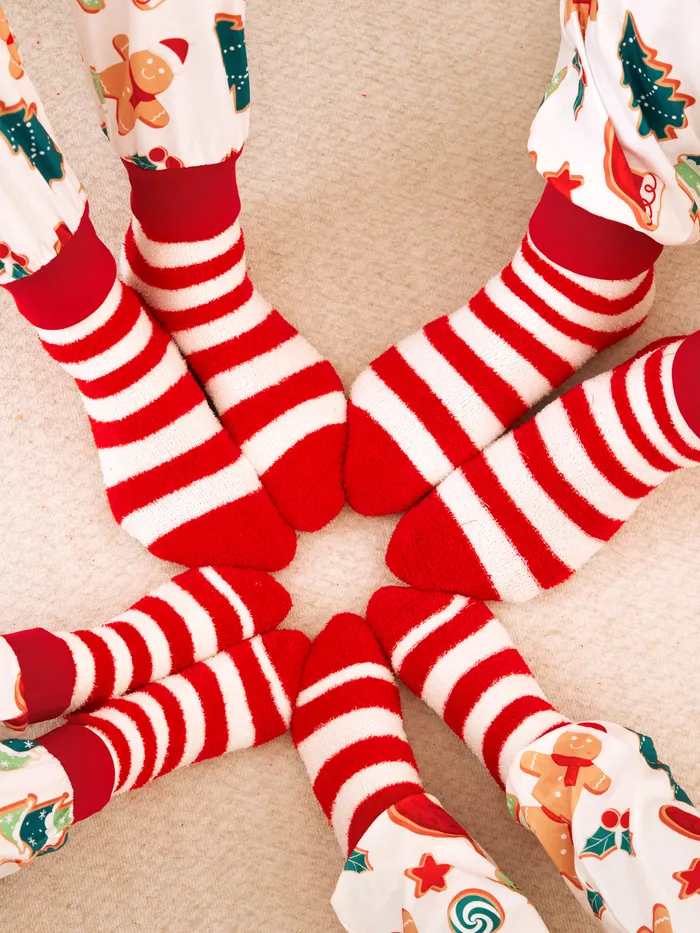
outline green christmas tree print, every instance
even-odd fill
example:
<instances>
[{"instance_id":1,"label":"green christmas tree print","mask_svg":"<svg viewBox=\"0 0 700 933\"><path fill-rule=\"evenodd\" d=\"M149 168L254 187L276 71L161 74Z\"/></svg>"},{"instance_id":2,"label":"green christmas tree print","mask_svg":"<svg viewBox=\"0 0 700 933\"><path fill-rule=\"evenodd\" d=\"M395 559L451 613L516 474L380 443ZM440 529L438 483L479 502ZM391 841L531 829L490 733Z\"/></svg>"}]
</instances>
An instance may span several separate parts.
<instances>
[{"instance_id":1,"label":"green christmas tree print","mask_svg":"<svg viewBox=\"0 0 700 933\"><path fill-rule=\"evenodd\" d=\"M700 154L681 155L675 169L678 177L679 183L686 192L692 201L691 211L691 216L696 220L700 214Z\"/></svg>"},{"instance_id":2,"label":"green christmas tree print","mask_svg":"<svg viewBox=\"0 0 700 933\"><path fill-rule=\"evenodd\" d=\"M572 64L579 76L577 94L574 103L574 118L577 119L584 102L586 86L587 81L578 50L576 50Z\"/></svg>"},{"instance_id":3,"label":"green christmas tree print","mask_svg":"<svg viewBox=\"0 0 700 933\"><path fill-rule=\"evenodd\" d=\"M553 78L548 87L540 104L540 108L544 104L561 85L568 71L568 66L566 66L558 72Z\"/></svg>"},{"instance_id":4,"label":"green christmas tree print","mask_svg":"<svg viewBox=\"0 0 700 933\"><path fill-rule=\"evenodd\" d=\"M243 23L240 15L216 14L215 23L215 31L220 45L229 88L233 94L235 110L238 113L244 112L250 105L250 88L247 55Z\"/></svg>"},{"instance_id":5,"label":"green christmas tree print","mask_svg":"<svg viewBox=\"0 0 700 933\"><path fill-rule=\"evenodd\" d=\"M28 104L23 100L12 107L0 109L0 134L5 140L13 153L24 156L32 169L37 170L48 184L64 179L65 173L63 156L38 118L35 104Z\"/></svg>"},{"instance_id":6,"label":"green christmas tree print","mask_svg":"<svg viewBox=\"0 0 700 933\"><path fill-rule=\"evenodd\" d=\"M32 759L32 749L38 744L30 740L14 739L9 739L0 742L0 771L7 771L17 770L27 765Z\"/></svg>"},{"instance_id":7,"label":"green christmas tree print","mask_svg":"<svg viewBox=\"0 0 700 933\"><path fill-rule=\"evenodd\" d=\"M695 104L695 98L680 92L680 81L670 77L672 66L657 59L658 52L644 43L640 35L632 12L627 12L618 52L622 65L622 85L631 90L631 107L640 111L638 131L643 138L653 135L659 140L675 139L679 131L688 125L687 108Z\"/></svg>"}]
</instances>

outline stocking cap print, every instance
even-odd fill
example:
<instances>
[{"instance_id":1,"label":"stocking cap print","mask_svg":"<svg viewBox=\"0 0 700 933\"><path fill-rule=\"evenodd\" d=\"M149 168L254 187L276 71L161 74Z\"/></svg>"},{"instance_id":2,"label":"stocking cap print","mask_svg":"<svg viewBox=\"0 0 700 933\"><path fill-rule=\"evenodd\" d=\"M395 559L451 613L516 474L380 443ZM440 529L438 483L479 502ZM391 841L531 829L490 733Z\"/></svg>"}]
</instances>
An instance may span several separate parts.
<instances>
[{"instance_id":1,"label":"stocking cap print","mask_svg":"<svg viewBox=\"0 0 700 933\"><path fill-rule=\"evenodd\" d=\"M152 51L164 60L174 73L181 71L187 57L189 50L189 44L186 39L178 38L169 38L162 40L156 44Z\"/></svg>"}]
</instances>

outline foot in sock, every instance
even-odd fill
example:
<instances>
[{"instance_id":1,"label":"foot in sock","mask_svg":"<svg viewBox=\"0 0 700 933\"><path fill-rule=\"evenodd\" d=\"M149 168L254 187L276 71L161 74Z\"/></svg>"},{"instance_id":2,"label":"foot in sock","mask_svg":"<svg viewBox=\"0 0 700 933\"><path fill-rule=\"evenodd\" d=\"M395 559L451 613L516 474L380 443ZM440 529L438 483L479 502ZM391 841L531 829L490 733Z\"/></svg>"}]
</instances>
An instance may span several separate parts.
<instances>
[{"instance_id":1,"label":"foot in sock","mask_svg":"<svg viewBox=\"0 0 700 933\"><path fill-rule=\"evenodd\" d=\"M462 309L433 321L380 356L359 376L352 388L348 416L349 434L344 483L350 505L361 514L378 515L407 510L459 465L475 456L563 382L596 353L635 331L643 323L653 299L653 264L661 248L644 235L622 225L590 215L549 186L532 218L528 233L511 263Z\"/></svg>"},{"instance_id":2,"label":"foot in sock","mask_svg":"<svg viewBox=\"0 0 700 933\"><path fill-rule=\"evenodd\" d=\"M126 162L131 182L133 218L122 255L122 274L173 337L206 392L223 423L255 469L284 518L299 531L315 531L327 524L342 508L341 466L346 434L346 403L342 385L332 366L274 310L254 288L247 275L244 242L239 221L239 206L234 157L221 164L151 173Z\"/></svg>"},{"instance_id":3,"label":"foot in sock","mask_svg":"<svg viewBox=\"0 0 700 933\"><path fill-rule=\"evenodd\" d=\"M308 638L298 631L282 631L258 636L120 699L116 699L90 713L73 714L66 724L34 742L18 738L0 743L0 759L3 769L0 779L0 809L11 818L12 832L0 832L0 877L12 873L33 859L63 846L71 823L82 821L103 808L115 794L135 789L182 766L220 756L232 750L255 747L284 734L288 730L301 672L308 650Z\"/></svg>"},{"instance_id":4,"label":"foot in sock","mask_svg":"<svg viewBox=\"0 0 700 933\"><path fill-rule=\"evenodd\" d=\"M412 751L404 733L399 694L387 662L370 629L361 618L349 614L336 616L314 642L303 673L292 724L292 736L308 773L317 798L348 860L331 902L343 927L353 933L393 933L397 930L434 930L437 917L441 928L465 929L492 917L495 929L523 933L545 933L545 927L535 910L490 861L467 833L433 798L425 794Z\"/></svg>"},{"instance_id":5,"label":"foot in sock","mask_svg":"<svg viewBox=\"0 0 700 933\"><path fill-rule=\"evenodd\" d=\"M685 422L675 396L673 377L675 355L684 341L672 339L654 344L627 363L575 387L453 473L399 522L388 547L387 564L400 579L420 588L462 593L485 599L521 602L568 579L617 532L648 494L673 472L700 464L700 439Z\"/></svg>"},{"instance_id":6,"label":"foot in sock","mask_svg":"<svg viewBox=\"0 0 700 933\"><path fill-rule=\"evenodd\" d=\"M80 227L54 260L33 274L7 287L22 313L36 326L44 347L75 380L91 423L112 512L121 526L159 558L187 565L225 564L275 570L287 565L293 559L296 543L293 531L283 520L261 486L255 470L217 420L173 342L144 309L133 291L117 281L115 262L95 233L86 209Z\"/></svg>"},{"instance_id":7,"label":"foot in sock","mask_svg":"<svg viewBox=\"0 0 700 933\"><path fill-rule=\"evenodd\" d=\"M700 815L657 755L652 739L608 722L571 723L548 702L525 661L489 609L480 601L442 593L427 593L400 587L385 587L372 596L367 612L368 622L379 639L398 677L436 712L483 763L500 786L505 786L511 816L534 833L586 912L594 914L611 933L639 933L641 918L651 918L659 904L668 905L673 933L691 933L700 924L700 906L683 899L684 877L700 864Z\"/></svg>"},{"instance_id":8,"label":"foot in sock","mask_svg":"<svg viewBox=\"0 0 700 933\"><path fill-rule=\"evenodd\" d=\"M51 632L39 627L0 636L0 685L4 693L0 702L0 719L12 732L22 732L28 724L57 718L69 711L92 708L211 657L255 635L275 628L285 619L292 605L288 592L274 578L262 572L219 567L188 570L152 592L106 624L85 631Z\"/></svg>"}]
</instances>

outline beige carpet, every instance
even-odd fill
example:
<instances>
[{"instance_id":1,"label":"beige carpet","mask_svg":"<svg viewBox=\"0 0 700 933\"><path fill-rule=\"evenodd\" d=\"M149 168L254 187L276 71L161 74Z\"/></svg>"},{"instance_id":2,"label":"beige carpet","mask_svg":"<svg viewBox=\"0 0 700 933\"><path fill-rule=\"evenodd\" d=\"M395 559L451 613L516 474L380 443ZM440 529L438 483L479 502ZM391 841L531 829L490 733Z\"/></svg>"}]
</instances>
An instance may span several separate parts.
<instances>
[{"instance_id":1,"label":"beige carpet","mask_svg":"<svg viewBox=\"0 0 700 933\"><path fill-rule=\"evenodd\" d=\"M347 384L380 351L430 318L455 308L508 260L542 187L526 153L526 129L552 72L558 42L555 0L534 0L520 7L507 0L445 0L429 7L392 0L273 0L250 0L248 35L254 96L253 134L241 166L245 222L254 278L261 289L336 365ZM288 737L259 750L190 768L119 800L74 832L66 849L2 883L3 927L36 933L126 933L332 933L340 929L328 904L342 861ZM572 717L604 717L649 733L692 797L700 798L698 655L700 648L700 488L691 474L669 480L601 555L568 584L543 599L499 613L554 701ZM43 352L30 329L4 297L0 301L0 447L2 451L0 621L3 628L84 626L106 621L175 570L152 558L113 523L105 502L89 429L74 385ZM99 130L71 28L71 0L3 0L61 144L89 192L97 227L116 251L127 222L127 187L124 174ZM593 931L534 841L509 820L501 796L447 728L411 696L405 695L406 721L428 786L531 897L554 933ZM295 597L293 624L314 635L337 610L362 612L373 589L391 581L382 556L395 520L364 520L347 509L324 533L302 538L295 564L279 576ZM643 333L598 359L590 370L607 368L655 337L698 327L699 252L669 250L660 263L660 301Z\"/></svg>"}]
</instances>

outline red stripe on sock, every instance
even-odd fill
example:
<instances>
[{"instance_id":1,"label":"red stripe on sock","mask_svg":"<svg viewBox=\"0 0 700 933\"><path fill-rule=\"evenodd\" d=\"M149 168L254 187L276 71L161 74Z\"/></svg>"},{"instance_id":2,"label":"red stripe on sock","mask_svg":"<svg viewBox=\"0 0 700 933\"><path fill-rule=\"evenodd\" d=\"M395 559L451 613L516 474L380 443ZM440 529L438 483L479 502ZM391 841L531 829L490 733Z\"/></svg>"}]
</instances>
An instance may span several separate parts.
<instances>
[{"instance_id":1,"label":"red stripe on sock","mask_svg":"<svg viewBox=\"0 0 700 933\"><path fill-rule=\"evenodd\" d=\"M395 683L371 678L367 678L362 681L360 690L356 682L349 682L341 685L296 709L294 723L294 741L298 745L324 725L351 711L375 708L381 708L401 717L401 709L399 696Z\"/></svg>"},{"instance_id":2,"label":"red stripe on sock","mask_svg":"<svg viewBox=\"0 0 700 933\"><path fill-rule=\"evenodd\" d=\"M195 761L200 761L220 756L226 752L228 745L228 726L224 699L217 677L208 665L203 662L195 665L183 671L182 676L192 685L198 696L204 716L205 729L203 746Z\"/></svg>"},{"instance_id":3,"label":"red stripe on sock","mask_svg":"<svg viewBox=\"0 0 700 933\"><path fill-rule=\"evenodd\" d=\"M122 446L142 439L151 435L174 422L203 402L202 392L186 370L177 382L155 400L132 414L117 421L101 422L89 419L96 445L100 449Z\"/></svg>"},{"instance_id":4,"label":"red stripe on sock","mask_svg":"<svg viewBox=\"0 0 700 933\"><path fill-rule=\"evenodd\" d=\"M649 355L645 364L644 380L648 398L655 418L662 432L668 441L681 456L693 461L700 461L700 450L691 446L684 439L676 427L670 411L662 378L662 364L664 356L664 351L660 350ZM697 373L700 382L700 366Z\"/></svg>"},{"instance_id":5,"label":"red stripe on sock","mask_svg":"<svg viewBox=\"0 0 700 933\"><path fill-rule=\"evenodd\" d=\"M439 352L482 399L503 425L510 425L527 412L529 406L523 401L515 390L507 383L462 340L458 336L452 328L447 317L443 317L426 325L424 332L435 349Z\"/></svg>"},{"instance_id":6,"label":"red stripe on sock","mask_svg":"<svg viewBox=\"0 0 700 933\"><path fill-rule=\"evenodd\" d=\"M477 495L491 513L494 519L513 544L537 581L544 588L550 588L569 578L573 571L554 554L536 529L519 508L502 485L488 463L484 456L470 461L465 471L465 475Z\"/></svg>"},{"instance_id":7,"label":"red stripe on sock","mask_svg":"<svg viewBox=\"0 0 700 933\"><path fill-rule=\"evenodd\" d=\"M629 473L622 465L607 445L594 417L582 386L578 386L560 398L566 411L572 426L584 447L587 454L593 464L606 479L628 498L640 499L647 495L655 487L648 486Z\"/></svg>"},{"instance_id":8,"label":"red stripe on sock","mask_svg":"<svg viewBox=\"0 0 700 933\"><path fill-rule=\"evenodd\" d=\"M624 523L622 520L615 520L601 513L567 481L557 468L543 439L536 421L532 419L515 432L514 437L526 467L538 484L561 511L588 535L602 541L608 541Z\"/></svg>"},{"instance_id":9,"label":"red stripe on sock","mask_svg":"<svg viewBox=\"0 0 700 933\"><path fill-rule=\"evenodd\" d=\"M198 326L210 323L229 313L239 310L253 296L254 288L248 277L232 291L223 296L208 303L202 304L194 308L179 311L153 310L153 312L169 333L176 337L181 332Z\"/></svg>"},{"instance_id":10,"label":"red stripe on sock","mask_svg":"<svg viewBox=\"0 0 700 933\"><path fill-rule=\"evenodd\" d=\"M185 715L180 702L168 688L161 683L157 682L145 686L142 692L153 698L161 708L168 727L168 746L163 762L158 772L153 774L153 779L171 772L181 763L186 745L187 736Z\"/></svg>"},{"instance_id":11,"label":"red stripe on sock","mask_svg":"<svg viewBox=\"0 0 700 933\"><path fill-rule=\"evenodd\" d=\"M180 671L195 663L195 648L191 633L186 623L176 610L159 597L152 595L146 595L133 606L134 610L142 612L149 616L156 624L163 634L169 646L171 657L171 671Z\"/></svg>"},{"instance_id":12,"label":"red stripe on sock","mask_svg":"<svg viewBox=\"0 0 700 933\"><path fill-rule=\"evenodd\" d=\"M490 331L499 336L523 358L529 362L553 387L558 386L573 374L575 370L571 364L546 346L525 328L500 309L483 288L469 303L470 310Z\"/></svg>"},{"instance_id":13,"label":"red stripe on sock","mask_svg":"<svg viewBox=\"0 0 700 933\"><path fill-rule=\"evenodd\" d=\"M243 632L240 619L237 612L225 596L199 572L187 572L174 578L174 582L193 597L206 611L211 617L217 640L217 652L232 647L240 642L243 637Z\"/></svg>"},{"instance_id":14,"label":"red stripe on sock","mask_svg":"<svg viewBox=\"0 0 700 933\"><path fill-rule=\"evenodd\" d=\"M40 342L54 360L61 364L73 364L83 362L102 354L114 346L129 334L136 324L142 312L141 304L135 295L131 290L123 288L119 305L107 322L85 338L64 345L50 343L43 339Z\"/></svg>"},{"instance_id":15,"label":"red stripe on sock","mask_svg":"<svg viewBox=\"0 0 700 933\"><path fill-rule=\"evenodd\" d=\"M253 721L255 736L254 746L260 745L284 733L287 728L274 703L269 682L264 674L249 642L244 642L232 650L236 653L230 655L236 666L244 688L246 699Z\"/></svg>"},{"instance_id":16,"label":"red stripe on sock","mask_svg":"<svg viewBox=\"0 0 700 933\"><path fill-rule=\"evenodd\" d=\"M482 603L472 603L453 618L426 636L409 652L397 672L398 676L419 695L421 695L427 678L435 665L447 652L483 628L493 617L491 611Z\"/></svg>"},{"instance_id":17,"label":"red stripe on sock","mask_svg":"<svg viewBox=\"0 0 700 933\"><path fill-rule=\"evenodd\" d=\"M113 791L118 791L125 783L131 769L132 755L130 746L121 729L109 721L90 713L77 713L69 716L68 723L72 725L87 726L94 729L105 737L113 748L117 758L119 770L118 782Z\"/></svg>"},{"instance_id":18,"label":"red stripe on sock","mask_svg":"<svg viewBox=\"0 0 700 933\"><path fill-rule=\"evenodd\" d=\"M76 379L76 384L84 396L91 399L105 399L132 387L136 383L150 373L157 364L164 358L171 340L157 323L153 321L153 331L144 349L131 360L113 371L101 377L91 380Z\"/></svg>"},{"instance_id":19,"label":"red stripe on sock","mask_svg":"<svg viewBox=\"0 0 700 933\"><path fill-rule=\"evenodd\" d=\"M337 391L342 391L342 384L329 361L320 361L272 386L265 389L227 410L221 417L221 421L238 443L242 444L285 412L306 401Z\"/></svg>"},{"instance_id":20,"label":"red stripe on sock","mask_svg":"<svg viewBox=\"0 0 700 933\"><path fill-rule=\"evenodd\" d=\"M161 268L150 264L140 251L136 242L132 227L130 226L125 239L125 253L128 264L134 274L149 287L173 290L190 287L206 283L224 274L234 268L243 258L245 250L243 235L241 233L236 243L224 253L203 262L175 267Z\"/></svg>"},{"instance_id":21,"label":"red stripe on sock","mask_svg":"<svg viewBox=\"0 0 700 933\"><path fill-rule=\"evenodd\" d=\"M121 523L126 516L154 501L154 490L158 490L158 499L185 487L197 480L212 475L231 465L241 455L229 435L222 429L216 435L197 447L163 464L109 488L107 492L110 505L118 523Z\"/></svg>"},{"instance_id":22,"label":"red stripe on sock","mask_svg":"<svg viewBox=\"0 0 700 933\"><path fill-rule=\"evenodd\" d=\"M112 697L114 693L116 674L114 657L104 640L90 630L75 631L74 635L86 646L93 659L95 671L95 678L91 692L82 708L88 710L102 703Z\"/></svg>"},{"instance_id":23,"label":"red stripe on sock","mask_svg":"<svg viewBox=\"0 0 700 933\"><path fill-rule=\"evenodd\" d=\"M157 756L157 740L155 730L151 718L139 705L128 698L121 698L111 702L108 707L123 714L131 721L138 732L142 742L144 753L144 761L136 777L131 789L136 789L144 785L152 776Z\"/></svg>"},{"instance_id":24,"label":"red stripe on sock","mask_svg":"<svg viewBox=\"0 0 700 933\"><path fill-rule=\"evenodd\" d=\"M248 362L276 348L299 334L278 312L273 310L266 318L251 330L216 346L189 354L188 361L193 370L197 372L198 378L205 383L217 375Z\"/></svg>"},{"instance_id":25,"label":"red stripe on sock","mask_svg":"<svg viewBox=\"0 0 700 933\"><path fill-rule=\"evenodd\" d=\"M629 396L627 381L630 366L621 366L611 372L610 384L612 397L618 416L629 439L633 445L641 455L653 468L665 472L673 472L679 469L678 465L663 455L646 435L633 410Z\"/></svg>"},{"instance_id":26,"label":"red stripe on sock","mask_svg":"<svg viewBox=\"0 0 700 933\"><path fill-rule=\"evenodd\" d=\"M467 719L480 699L492 686L510 676L517 675L533 676L522 655L513 647L501 649L465 672L456 683L446 702L443 717L447 725L464 741L464 728ZM537 688L533 678L533 689Z\"/></svg>"},{"instance_id":27,"label":"red stripe on sock","mask_svg":"<svg viewBox=\"0 0 700 933\"><path fill-rule=\"evenodd\" d=\"M427 429L451 463L458 464L475 455L479 451L469 436L438 397L434 394L428 385L413 369L400 354L398 348L394 346L385 352L370 365L379 377L408 407Z\"/></svg>"},{"instance_id":28,"label":"red stripe on sock","mask_svg":"<svg viewBox=\"0 0 700 933\"><path fill-rule=\"evenodd\" d=\"M541 697L533 696L526 696L516 700L505 708L491 723L484 737L483 748L483 759L486 767L500 786L504 786L499 770L499 761L502 750L506 742L516 729L532 716L539 712L548 711L556 712L550 703ZM562 725L567 721L562 717ZM550 731L550 727L545 731Z\"/></svg>"},{"instance_id":29,"label":"red stripe on sock","mask_svg":"<svg viewBox=\"0 0 700 933\"><path fill-rule=\"evenodd\" d=\"M141 634L131 623L124 621L117 621L108 623L108 627L121 637L128 649L132 663L132 677L127 690L131 691L144 685L152 679L153 670L152 657L147 642Z\"/></svg>"}]
</instances>

